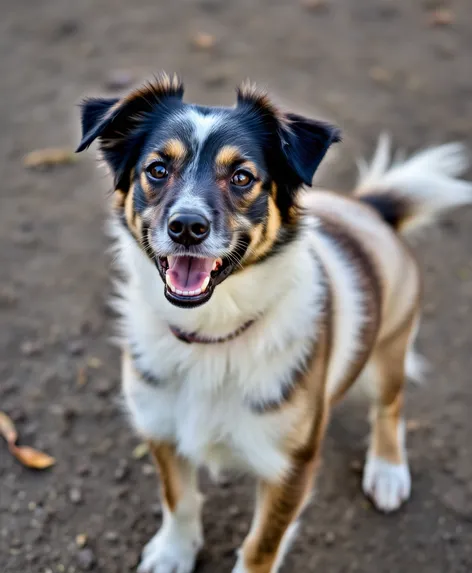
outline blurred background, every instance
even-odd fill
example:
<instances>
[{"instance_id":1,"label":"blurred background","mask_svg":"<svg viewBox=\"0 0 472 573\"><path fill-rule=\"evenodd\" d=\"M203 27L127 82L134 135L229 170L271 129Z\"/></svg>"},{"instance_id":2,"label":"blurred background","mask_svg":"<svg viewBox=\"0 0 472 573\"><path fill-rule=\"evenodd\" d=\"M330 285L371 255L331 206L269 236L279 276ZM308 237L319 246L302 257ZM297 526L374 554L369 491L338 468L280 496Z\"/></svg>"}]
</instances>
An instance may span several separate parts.
<instances>
[{"instance_id":1,"label":"blurred background","mask_svg":"<svg viewBox=\"0 0 472 573\"><path fill-rule=\"evenodd\" d=\"M5 573L70 573L84 571L115 573L134 572L142 546L154 531L160 518L156 481L149 458L130 430L120 410L118 351L111 345L112 317L108 304L110 266L104 229L109 179L96 165L93 152L76 158L71 152L79 138L77 104L84 95L118 95L162 69L183 74L189 99L206 104L232 104L235 86L247 76L272 90L278 100L298 110L333 120L341 126L346 138L320 174L318 182L348 191L354 180L356 155L371 153L379 132L388 129L397 145L408 150L454 139L465 140L472 147L472 12L470 0L172 0L40 0L3 1L0 28L0 409L12 418L23 442L55 456L55 466L41 472L26 468L10 455L5 443L0 442L0 572ZM360 483L366 433L365 410L342 407L335 412L325 447L316 497L306 516L284 571L470 573L472 567L472 399L471 395L472 211L463 210L424 234L416 244L426 276L424 318L418 346L434 366L424 388L411 388L408 395L408 430L413 483L413 500L398 514L387 517L377 514L361 494ZM214 573L231 570L235 549L247 531L252 505L252 483L240 477L216 486L203 479L208 499L205 512L207 543L198 572Z\"/></svg>"}]
</instances>

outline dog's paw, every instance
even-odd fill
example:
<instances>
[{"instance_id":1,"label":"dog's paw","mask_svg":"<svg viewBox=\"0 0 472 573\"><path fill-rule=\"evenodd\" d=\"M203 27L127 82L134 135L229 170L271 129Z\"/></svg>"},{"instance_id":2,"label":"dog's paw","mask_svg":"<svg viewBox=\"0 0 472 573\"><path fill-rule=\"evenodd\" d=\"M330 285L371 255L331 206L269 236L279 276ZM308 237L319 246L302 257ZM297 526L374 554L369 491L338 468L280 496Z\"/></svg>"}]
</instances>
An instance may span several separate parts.
<instances>
[{"instance_id":1,"label":"dog's paw","mask_svg":"<svg viewBox=\"0 0 472 573\"><path fill-rule=\"evenodd\" d=\"M383 512L388 513L396 510L409 498L411 490L411 478L407 462L400 464L393 464L373 455L368 455L364 470L363 481L363 491L373 502L377 509Z\"/></svg>"},{"instance_id":2,"label":"dog's paw","mask_svg":"<svg viewBox=\"0 0 472 573\"><path fill-rule=\"evenodd\" d=\"M235 565L232 570L232 573L247 573L247 570L242 560L243 559L238 559Z\"/></svg>"},{"instance_id":3,"label":"dog's paw","mask_svg":"<svg viewBox=\"0 0 472 573\"><path fill-rule=\"evenodd\" d=\"M192 573L194 569L197 555L202 545L202 540L198 537L192 538L184 536L180 536L175 532L160 530L156 534L148 543L143 550L142 559L137 571L140 573Z\"/></svg>"}]
</instances>

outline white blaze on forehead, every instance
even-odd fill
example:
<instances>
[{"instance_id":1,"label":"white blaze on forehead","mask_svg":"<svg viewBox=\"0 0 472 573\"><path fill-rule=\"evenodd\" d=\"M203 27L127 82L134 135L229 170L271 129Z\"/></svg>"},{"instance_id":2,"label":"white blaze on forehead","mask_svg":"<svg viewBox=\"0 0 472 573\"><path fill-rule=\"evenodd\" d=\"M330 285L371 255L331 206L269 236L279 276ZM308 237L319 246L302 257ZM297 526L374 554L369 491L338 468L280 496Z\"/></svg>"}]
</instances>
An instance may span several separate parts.
<instances>
[{"instance_id":1,"label":"white blaze on forehead","mask_svg":"<svg viewBox=\"0 0 472 573\"><path fill-rule=\"evenodd\" d=\"M200 155L205 143L210 136L222 122L222 115L217 112L206 114L201 113L196 109L191 108L182 113L179 118L186 127L190 126L193 138L192 145L197 145L193 150L192 159L186 170L185 178L186 180L185 184L181 190L179 198L174 207L175 210L186 209L197 209L209 216L206 212L206 205L203 199L198 196L198 187L195 186L194 178L200 159Z\"/></svg>"},{"instance_id":2,"label":"white blaze on forehead","mask_svg":"<svg viewBox=\"0 0 472 573\"><path fill-rule=\"evenodd\" d=\"M192 125L194 134L198 143L198 151L200 151L204 143L208 138L208 137L221 122L221 115L217 113L203 114L195 109L189 109L185 114L185 119L189 121Z\"/></svg>"}]
</instances>

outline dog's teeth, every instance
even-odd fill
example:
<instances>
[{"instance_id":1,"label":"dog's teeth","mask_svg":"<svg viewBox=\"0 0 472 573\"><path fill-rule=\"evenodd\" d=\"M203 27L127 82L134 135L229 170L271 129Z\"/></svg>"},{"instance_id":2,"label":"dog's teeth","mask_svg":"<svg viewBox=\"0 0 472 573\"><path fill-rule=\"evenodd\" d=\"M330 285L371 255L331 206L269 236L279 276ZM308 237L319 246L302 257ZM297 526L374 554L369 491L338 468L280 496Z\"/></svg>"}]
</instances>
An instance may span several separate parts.
<instances>
[{"instance_id":1,"label":"dog's teeth","mask_svg":"<svg viewBox=\"0 0 472 573\"><path fill-rule=\"evenodd\" d=\"M212 267L212 271L214 271L218 269L222 264L222 260L223 259L219 258L215 260Z\"/></svg>"},{"instance_id":2,"label":"dog's teeth","mask_svg":"<svg viewBox=\"0 0 472 573\"><path fill-rule=\"evenodd\" d=\"M208 286L210 281L210 277L206 277L203 282L201 286L200 291L203 292L207 289Z\"/></svg>"},{"instance_id":3,"label":"dog's teeth","mask_svg":"<svg viewBox=\"0 0 472 573\"><path fill-rule=\"evenodd\" d=\"M182 291L178 289L175 290L175 291L177 294L182 295L184 294L183 291Z\"/></svg>"},{"instance_id":4,"label":"dog's teeth","mask_svg":"<svg viewBox=\"0 0 472 573\"><path fill-rule=\"evenodd\" d=\"M194 291L194 295L198 295L202 293L202 289L197 289L199 290Z\"/></svg>"},{"instance_id":5,"label":"dog's teeth","mask_svg":"<svg viewBox=\"0 0 472 573\"><path fill-rule=\"evenodd\" d=\"M168 287L171 291L175 292L176 290L170 279L169 275L167 273L166 276L166 283Z\"/></svg>"}]
</instances>

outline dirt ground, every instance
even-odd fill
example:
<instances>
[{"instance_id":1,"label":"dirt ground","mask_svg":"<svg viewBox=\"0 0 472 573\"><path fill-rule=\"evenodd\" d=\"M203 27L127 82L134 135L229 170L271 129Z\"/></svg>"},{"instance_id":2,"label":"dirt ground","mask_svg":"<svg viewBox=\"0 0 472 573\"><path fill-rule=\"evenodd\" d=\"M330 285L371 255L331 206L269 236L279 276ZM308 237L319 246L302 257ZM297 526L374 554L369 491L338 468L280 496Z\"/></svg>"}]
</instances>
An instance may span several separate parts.
<instances>
[{"instance_id":1,"label":"dirt ground","mask_svg":"<svg viewBox=\"0 0 472 573\"><path fill-rule=\"evenodd\" d=\"M70 573L86 570L108 573L134 572L141 549L161 520L156 481L150 460L134 451L138 442L119 408L119 352L111 343L113 318L108 306L110 264L103 230L109 182L89 154L74 163L46 169L27 169L22 162L26 153L49 146L72 147L78 142L77 102L86 94L114 93L130 81L142 81L160 69L182 73L187 85L187 97L202 103L232 103L234 86L247 76L260 81L295 108L334 119L345 131L345 143L321 179L347 191L355 176L354 155L371 151L379 131L389 130L398 144L408 149L458 138L472 143L472 13L469 0L442 2L419 0L334 0L330 1L248 0L151 0L40 0L0 1L0 156L2 180L0 218L0 408L14 419L23 442L56 456L57 466L42 472L29 471L14 460L0 440L0 572L5 573ZM365 408L343 405L335 412L325 445L317 493L283 571L312 572L466 573L472 571L472 419L470 322L472 301L472 210L463 210L424 234L417 246L426 276L425 313L418 345L434 366L424 388L411 388L408 395L409 445L414 487L411 502L395 516L378 515L361 494L360 483L366 431ZM198 569L200 573L231 571L235 550L248 528L252 503L252 482L242 477L214 486L204 476L206 546Z\"/></svg>"}]
</instances>

